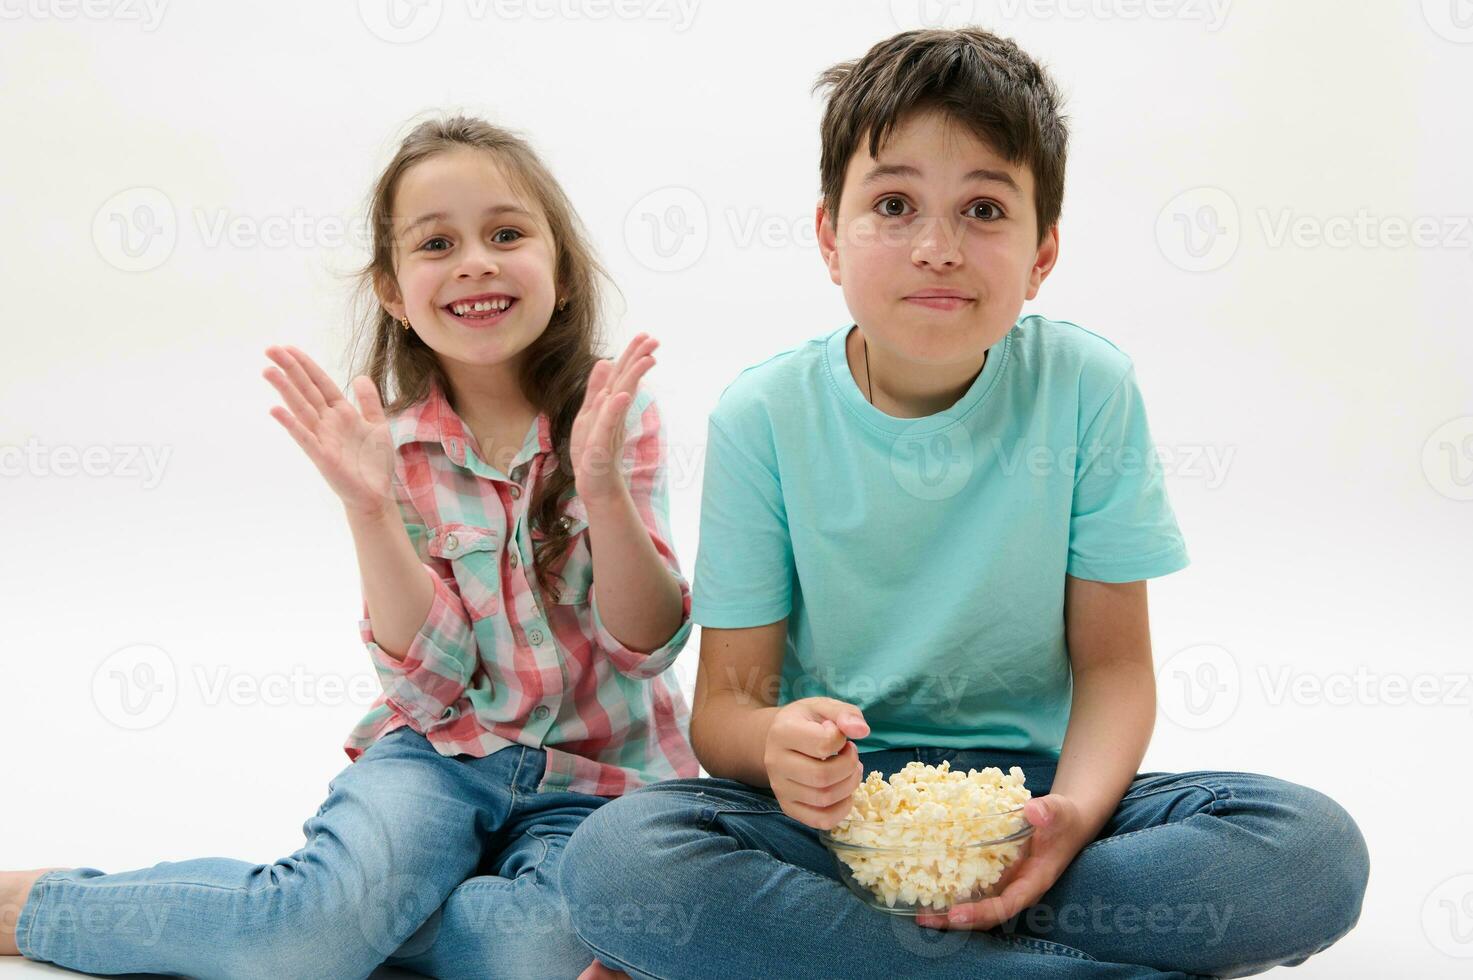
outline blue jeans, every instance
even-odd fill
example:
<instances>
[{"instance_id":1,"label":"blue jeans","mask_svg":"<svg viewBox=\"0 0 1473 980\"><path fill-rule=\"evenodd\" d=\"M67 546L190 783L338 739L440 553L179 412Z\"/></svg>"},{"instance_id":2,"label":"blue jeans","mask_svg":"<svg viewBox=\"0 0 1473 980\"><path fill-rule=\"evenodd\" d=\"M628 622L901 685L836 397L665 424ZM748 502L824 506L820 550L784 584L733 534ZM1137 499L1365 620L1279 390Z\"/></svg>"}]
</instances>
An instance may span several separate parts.
<instances>
[{"instance_id":1,"label":"blue jeans","mask_svg":"<svg viewBox=\"0 0 1473 980\"><path fill-rule=\"evenodd\" d=\"M514 745L482 758L440 756L423 736L406 727L384 736L330 782L328 799L304 825L305 847L271 864L252 864L220 857L166 863L113 875L89 867L49 872L35 882L17 921L17 941L22 956L96 974L145 973L240 979L363 978L384 963L432 976L567 980L588 966L593 957L576 938L558 890L557 866L573 829L609 799L568 792L536 793L546 762L542 750Z\"/></svg>"},{"instance_id":2,"label":"blue jeans","mask_svg":"<svg viewBox=\"0 0 1473 980\"><path fill-rule=\"evenodd\" d=\"M561 865L562 887L577 932L601 962L638 978L809 977L1046 978L1239 977L1301 962L1347 933L1358 919L1370 867L1366 843L1352 818L1336 802L1312 789L1251 772L1139 773L1112 817L1038 903L989 931L936 930L864 905L839 882L833 859L814 831L783 813L771 793L727 779L679 779L648 786L602 807L575 832ZM1014 752L925 748L864 753L863 768L889 775L915 760L960 769L1021 766L1034 796L1050 791L1057 760ZM646 927L659 911L672 923L663 933Z\"/></svg>"}]
</instances>

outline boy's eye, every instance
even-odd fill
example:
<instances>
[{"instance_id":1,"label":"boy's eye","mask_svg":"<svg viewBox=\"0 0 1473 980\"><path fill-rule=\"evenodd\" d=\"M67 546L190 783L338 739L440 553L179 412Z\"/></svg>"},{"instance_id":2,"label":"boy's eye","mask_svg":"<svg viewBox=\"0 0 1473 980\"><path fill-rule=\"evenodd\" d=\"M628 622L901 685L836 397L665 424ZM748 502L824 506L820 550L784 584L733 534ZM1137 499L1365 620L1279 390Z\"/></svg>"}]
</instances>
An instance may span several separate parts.
<instances>
[{"instance_id":1,"label":"boy's eye","mask_svg":"<svg viewBox=\"0 0 1473 980\"><path fill-rule=\"evenodd\" d=\"M881 199L877 204L876 210L884 216L895 217L903 215L906 211L907 205L903 198L891 196Z\"/></svg>"},{"instance_id":2,"label":"boy's eye","mask_svg":"<svg viewBox=\"0 0 1473 980\"><path fill-rule=\"evenodd\" d=\"M979 218L984 221L994 221L1000 219L1003 215L1000 208L992 202L986 201L979 201L969 206L966 213L969 217ZM989 209L994 216L990 218L984 213L977 213L979 209Z\"/></svg>"}]
</instances>

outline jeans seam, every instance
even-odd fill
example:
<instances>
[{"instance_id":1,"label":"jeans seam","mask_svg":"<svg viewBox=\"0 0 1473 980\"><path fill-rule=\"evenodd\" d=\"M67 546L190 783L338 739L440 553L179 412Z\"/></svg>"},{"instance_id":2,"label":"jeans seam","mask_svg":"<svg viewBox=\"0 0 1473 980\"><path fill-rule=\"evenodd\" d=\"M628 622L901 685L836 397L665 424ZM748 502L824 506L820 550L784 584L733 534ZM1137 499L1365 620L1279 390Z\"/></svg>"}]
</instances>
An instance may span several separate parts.
<instances>
[{"instance_id":1,"label":"jeans seam","mask_svg":"<svg viewBox=\"0 0 1473 980\"><path fill-rule=\"evenodd\" d=\"M518 795L518 784L523 763L526 757L527 748L522 746L518 757L518 761L509 785L510 787L510 801L509 810L514 810L516 806Z\"/></svg>"},{"instance_id":2,"label":"jeans seam","mask_svg":"<svg viewBox=\"0 0 1473 980\"><path fill-rule=\"evenodd\" d=\"M578 939L593 952L596 958L604 963L604 956L622 966L626 966L623 961L585 938L575 925L574 932ZM650 977L654 980L666 980L657 975L641 969L640 974L646 977Z\"/></svg>"},{"instance_id":3,"label":"jeans seam","mask_svg":"<svg viewBox=\"0 0 1473 980\"><path fill-rule=\"evenodd\" d=\"M1021 946L1028 950L1046 955L1053 955L1086 961L1099 962L1096 958L1084 951L1068 945L1026 936L1007 935L1000 937L1003 941Z\"/></svg>"},{"instance_id":4,"label":"jeans seam","mask_svg":"<svg viewBox=\"0 0 1473 980\"><path fill-rule=\"evenodd\" d=\"M1213 795L1212 802L1202 811L1208 815L1215 815L1224 801L1234 799L1231 789L1225 786L1215 787L1198 782L1187 784L1207 791ZM1151 831L1164 829L1173 825L1169 823L1156 825L1096 840L1088 844L1081 850L1086 850L1117 841L1128 839ZM1173 791L1179 787L1166 789L1156 790L1141 794L1131 799L1140 799L1145 797Z\"/></svg>"}]
</instances>

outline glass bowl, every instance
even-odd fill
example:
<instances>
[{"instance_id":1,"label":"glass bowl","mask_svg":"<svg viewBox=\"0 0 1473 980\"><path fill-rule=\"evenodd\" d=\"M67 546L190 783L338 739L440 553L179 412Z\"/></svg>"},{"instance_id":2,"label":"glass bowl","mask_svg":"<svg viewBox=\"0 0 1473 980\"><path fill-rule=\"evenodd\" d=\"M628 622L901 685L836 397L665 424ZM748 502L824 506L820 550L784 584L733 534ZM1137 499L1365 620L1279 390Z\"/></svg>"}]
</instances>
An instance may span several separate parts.
<instances>
[{"instance_id":1,"label":"glass bowl","mask_svg":"<svg viewBox=\"0 0 1473 980\"><path fill-rule=\"evenodd\" d=\"M952 906L979 901L1000 893L1014 875L1017 866L1030 851L1033 828L1020 807L965 819L925 826L927 840L895 846L869 846L836 839L831 831L819 830L819 838L834 857L842 882L861 900L879 911L906 916L947 912ZM845 831L858 830L864 840L865 824L852 821Z\"/></svg>"}]
</instances>

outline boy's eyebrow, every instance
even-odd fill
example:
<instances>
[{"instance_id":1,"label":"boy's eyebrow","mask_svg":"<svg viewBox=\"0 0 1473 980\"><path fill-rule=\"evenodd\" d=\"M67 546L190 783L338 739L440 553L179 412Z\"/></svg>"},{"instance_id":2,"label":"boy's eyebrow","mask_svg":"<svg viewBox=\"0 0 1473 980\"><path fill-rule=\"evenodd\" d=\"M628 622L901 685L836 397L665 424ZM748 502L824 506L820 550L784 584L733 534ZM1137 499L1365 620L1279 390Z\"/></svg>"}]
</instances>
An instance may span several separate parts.
<instances>
[{"instance_id":1,"label":"boy's eyebrow","mask_svg":"<svg viewBox=\"0 0 1473 980\"><path fill-rule=\"evenodd\" d=\"M509 204L498 204L487 208L483 213L483 217L488 217L495 214L508 213L519 214L531 220L533 216L523 208ZM432 212L420 216L403 228L401 234L406 235L421 224L434 221L447 220L450 216L445 212Z\"/></svg>"},{"instance_id":2,"label":"boy's eyebrow","mask_svg":"<svg viewBox=\"0 0 1473 980\"><path fill-rule=\"evenodd\" d=\"M889 177L918 178L922 175L917 168L906 164L879 164L864 177L862 184L867 185ZM1021 194L1021 188L1013 177L1005 171L983 168L978 168L965 175L965 181L979 181L1000 183L1008 187L1017 194Z\"/></svg>"}]
</instances>

